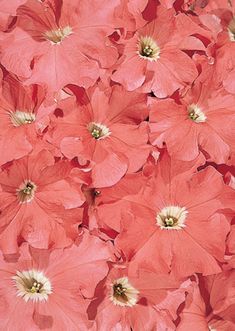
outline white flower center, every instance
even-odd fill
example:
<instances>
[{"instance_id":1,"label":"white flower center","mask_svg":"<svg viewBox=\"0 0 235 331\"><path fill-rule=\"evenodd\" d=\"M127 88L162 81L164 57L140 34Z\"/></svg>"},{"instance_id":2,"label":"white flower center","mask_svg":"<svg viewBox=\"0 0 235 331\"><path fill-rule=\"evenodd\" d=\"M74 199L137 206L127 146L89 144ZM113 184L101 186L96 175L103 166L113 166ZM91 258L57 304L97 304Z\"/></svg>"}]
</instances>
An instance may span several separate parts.
<instances>
[{"instance_id":1,"label":"white flower center","mask_svg":"<svg viewBox=\"0 0 235 331\"><path fill-rule=\"evenodd\" d=\"M88 124L88 129L90 132L93 138L97 140L106 138L106 137L110 135L111 133L108 128L104 125L99 123L92 122Z\"/></svg>"},{"instance_id":2,"label":"white flower center","mask_svg":"<svg viewBox=\"0 0 235 331\"><path fill-rule=\"evenodd\" d=\"M36 189L37 188L35 184L29 180L25 180L16 191L17 193L18 198L21 203L24 203L32 201L34 197Z\"/></svg>"},{"instance_id":3,"label":"white flower center","mask_svg":"<svg viewBox=\"0 0 235 331\"><path fill-rule=\"evenodd\" d=\"M208 326L210 331L216 331L216 329L211 326Z\"/></svg>"},{"instance_id":4,"label":"white flower center","mask_svg":"<svg viewBox=\"0 0 235 331\"><path fill-rule=\"evenodd\" d=\"M139 39L138 44L138 48L137 53L140 57L150 61L156 61L160 56L160 49L155 41L149 36L144 36L146 37L141 36Z\"/></svg>"},{"instance_id":5,"label":"white flower center","mask_svg":"<svg viewBox=\"0 0 235 331\"><path fill-rule=\"evenodd\" d=\"M14 284L17 289L17 296L18 296L22 297L27 303L29 300L38 301L47 301L48 299L48 294L49 296L52 292L52 288L51 284L49 280L43 273L43 272L32 269L32 270L25 271L19 272L21 271L17 271L16 275L11 278L13 279L15 284Z\"/></svg>"},{"instance_id":6,"label":"white flower center","mask_svg":"<svg viewBox=\"0 0 235 331\"><path fill-rule=\"evenodd\" d=\"M188 110L189 118L193 121L197 123L205 122L207 118L201 109L195 104L191 104L188 108Z\"/></svg>"},{"instance_id":7,"label":"white flower center","mask_svg":"<svg viewBox=\"0 0 235 331\"><path fill-rule=\"evenodd\" d=\"M34 113L30 113L16 110L18 111L14 112L10 111L9 113L12 124L16 127L20 127L18 126L29 124L35 121L36 117Z\"/></svg>"},{"instance_id":8,"label":"white flower center","mask_svg":"<svg viewBox=\"0 0 235 331\"><path fill-rule=\"evenodd\" d=\"M230 41L234 42L235 40L235 18L233 18L230 22L228 26L228 33Z\"/></svg>"},{"instance_id":9,"label":"white flower center","mask_svg":"<svg viewBox=\"0 0 235 331\"><path fill-rule=\"evenodd\" d=\"M67 27L57 29L57 30L46 31L44 35L47 40L51 41L52 44L60 44L63 39L69 36L72 32L72 28L69 26L65 26Z\"/></svg>"},{"instance_id":10,"label":"white flower center","mask_svg":"<svg viewBox=\"0 0 235 331\"><path fill-rule=\"evenodd\" d=\"M179 230L185 227L185 222L188 212L185 207L173 206L169 206L164 208L163 208L160 213L158 213L156 218L157 224L162 228L160 229L175 230Z\"/></svg>"},{"instance_id":11,"label":"white flower center","mask_svg":"<svg viewBox=\"0 0 235 331\"><path fill-rule=\"evenodd\" d=\"M129 282L128 277L123 277L116 280L111 284L112 288L110 296L111 301L115 304L115 305L132 307L133 306L137 303L139 291L132 286Z\"/></svg>"}]
</instances>

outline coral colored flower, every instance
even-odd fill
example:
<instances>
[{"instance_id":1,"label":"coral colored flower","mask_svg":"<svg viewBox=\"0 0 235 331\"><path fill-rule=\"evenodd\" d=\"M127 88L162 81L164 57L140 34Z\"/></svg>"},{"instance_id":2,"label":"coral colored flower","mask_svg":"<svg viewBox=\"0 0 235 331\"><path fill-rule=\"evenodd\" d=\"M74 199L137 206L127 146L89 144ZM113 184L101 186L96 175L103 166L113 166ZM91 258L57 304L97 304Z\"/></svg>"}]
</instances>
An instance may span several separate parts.
<instances>
[{"instance_id":1,"label":"coral colored flower","mask_svg":"<svg viewBox=\"0 0 235 331\"><path fill-rule=\"evenodd\" d=\"M213 168L209 167L193 175L182 173L178 176L170 169L180 168L180 163L172 159L170 160L165 156L161 160L158 166L156 175L149 179L138 195L124 197L130 204L123 222L122 229L116 240L116 244L134 264L137 269L141 267L160 272L171 272L175 275L188 275L198 272L206 275L221 272L218 261L224 261L225 239L229 231L229 225L224 216L217 213L223 206L220 197L224 190L224 184L221 175Z\"/></svg>"},{"instance_id":2,"label":"coral colored flower","mask_svg":"<svg viewBox=\"0 0 235 331\"><path fill-rule=\"evenodd\" d=\"M234 271L228 271L215 275L201 278L200 280L199 287L195 286L194 290L187 298L185 307L180 315L180 323L176 331L198 330L203 331L214 331L218 330L229 331L235 329L234 308L235 285L234 278Z\"/></svg>"},{"instance_id":3,"label":"coral colored flower","mask_svg":"<svg viewBox=\"0 0 235 331\"><path fill-rule=\"evenodd\" d=\"M146 177L140 173L133 174L127 174L115 185L109 188L96 188L96 192L98 191L99 193L94 200L94 204L89 203L90 221L90 227L96 227L109 235L115 237L121 230L121 224L122 220L125 216L127 211L127 203L125 200L125 196L133 194L137 194L141 189L144 185L146 181ZM112 216L115 210L115 217Z\"/></svg>"},{"instance_id":4,"label":"coral colored flower","mask_svg":"<svg viewBox=\"0 0 235 331\"><path fill-rule=\"evenodd\" d=\"M133 0L127 1L125 0L121 0L119 5L115 10L115 23L114 23L116 27L119 27L119 33L124 35L130 31L134 31L138 27L142 26L146 24L146 22L144 19L142 14L144 10L148 3L148 0Z\"/></svg>"},{"instance_id":5,"label":"coral colored flower","mask_svg":"<svg viewBox=\"0 0 235 331\"><path fill-rule=\"evenodd\" d=\"M175 329L172 321L180 304L185 300L185 293L190 282L181 283L180 281L176 281L168 275L157 275L140 269L137 276L133 276L130 269L120 266L111 270L105 282L96 288L97 300L93 301L88 309L88 314L90 319L95 319L95 323L94 330L130 330L130 328L137 331L144 330L152 330L157 329L162 330L166 329L172 331Z\"/></svg>"},{"instance_id":6,"label":"coral colored flower","mask_svg":"<svg viewBox=\"0 0 235 331\"><path fill-rule=\"evenodd\" d=\"M50 152L44 150L35 155L31 155L22 159L15 161L12 165L8 165L0 174L1 195L0 207L1 211L0 222L1 227L0 240L0 248L7 254L16 252L18 248L17 242L22 238L35 247L42 248L46 248L50 245L55 245L55 247L64 247L72 241L66 235L66 225L63 221L63 216L65 209L69 209L81 206L84 200L83 196L80 192L70 185L66 179L71 171L71 166L68 162L64 161L55 162L53 157Z\"/></svg>"},{"instance_id":7,"label":"coral colored flower","mask_svg":"<svg viewBox=\"0 0 235 331\"><path fill-rule=\"evenodd\" d=\"M201 298L200 290L197 284L195 282L193 291L189 295L186 300L185 306L181 314L180 315L180 322L177 328L177 331L185 331L189 330L196 331L196 330L205 331L212 330L208 324L206 318L206 312L205 301L204 303L202 296Z\"/></svg>"},{"instance_id":8,"label":"coral colored flower","mask_svg":"<svg viewBox=\"0 0 235 331\"><path fill-rule=\"evenodd\" d=\"M130 208L129 197L138 194L146 184L150 177L155 176L156 168L156 164L150 161L145 164L143 171L133 174L127 174L115 185L109 188L96 188L95 191L90 190L90 196L93 192L93 199L87 199L87 203L89 203L92 220L89 224L97 227L106 233L113 236L115 238L122 229L122 220L125 220L129 211L131 214ZM191 175L196 172L198 167L204 165L205 160L202 154L200 154L199 158L190 162L175 162L174 167L171 174L173 177L185 175ZM115 218L112 217L114 209L115 211ZM169 166L166 163L166 168Z\"/></svg>"},{"instance_id":9,"label":"coral colored flower","mask_svg":"<svg viewBox=\"0 0 235 331\"><path fill-rule=\"evenodd\" d=\"M148 138L147 131L147 122L143 122L139 124L143 118L147 116L146 96L141 94L125 92L121 87L115 87L106 93L96 88L91 97L90 104L85 106L73 109L70 113L57 121L52 140L53 144L60 142L60 151L69 159L76 157L82 158L91 162L92 176L92 183L93 187L104 187L110 186L118 182L126 172L134 172L138 170L142 167L148 156L150 149L147 143Z\"/></svg>"},{"instance_id":10,"label":"coral colored flower","mask_svg":"<svg viewBox=\"0 0 235 331\"><path fill-rule=\"evenodd\" d=\"M46 85L50 92L56 92L64 86L68 84L76 84L86 87L93 85L99 76L100 67L107 68L115 62L117 57L117 52L115 48L109 44L108 35L113 32L112 23L111 23L114 10L119 1L106 2L94 1L88 1L84 2L71 0L64 0L61 8L59 1L54 6L52 1L43 3L34 0L30 0L24 5L19 7L17 11L17 23L15 29L7 34L2 34L0 44L2 52L1 61L6 68L13 73L23 78L27 78L26 83L29 84L36 83Z\"/></svg>"},{"instance_id":11,"label":"coral colored flower","mask_svg":"<svg viewBox=\"0 0 235 331\"><path fill-rule=\"evenodd\" d=\"M199 84L187 94L182 102L182 106L170 99L159 101L152 100L152 108L150 112L150 139L153 145L161 146L165 142L170 155L175 158L187 161L192 160L198 156L200 150L204 152L209 160L219 163L226 163L234 148L235 134L234 128L235 120L235 110L234 105L235 99L233 95L228 94L223 90L212 90L206 85L202 86Z\"/></svg>"},{"instance_id":12,"label":"coral colored flower","mask_svg":"<svg viewBox=\"0 0 235 331\"><path fill-rule=\"evenodd\" d=\"M180 50L178 46L179 41L176 33L176 41L174 32L175 28L175 24L174 12L170 10L168 11L159 12L158 19L146 25L143 29L139 29L132 38L125 41L125 46L122 61L118 66L116 71L112 76L113 80L123 85L127 90L132 91L142 86L145 92L153 91L156 96L162 98L172 94L178 89L182 89L187 85L193 82L197 75L197 71L195 65L190 57Z\"/></svg>"},{"instance_id":13,"label":"coral colored flower","mask_svg":"<svg viewBox=\"0 0 235 331\"><path fill-rule=\"evenodd\" d=\"M44 107L42 103L43 103L45 97L45 93L41 87L37 85L33 85L29 87L23 87L17 80L7 74L3 81L2 90L0 98L0 165L13 160L18 159L28 154L32 151L33 147L38 140L38 136L42 136L43 131L48 124L48 119L47 115L52 111L53 107Z\"/></svg>"},{"instance_id":14,"label":"coral colored flower","mask_svg":"<svg viewBox=\"0 0 235 331\"><path fill-rule=\"evenodd\" d=\"M230 271L226 271L217 275L210 276L203 279L204 281L206 291L205 295L207 298L207 293L209 293L210 297L208 304L211 308L207 314L207 319L212 329L219 330L223 330L227 331L235 329L235 319L234 315L235 303L235 274L234 269Z\"/></svg>"},{"instance_id":15,"label":"coral colored flower","mask_svg":"<svg viewBox=\"0 0 235 331\"><path fill-rule=\"evenodd\" d=\"M16 14L17 9L20 5L24 4L27 0L18 0L10 1L10 2L7 0L1 0L1 4L0 21L0 26L1 32L3 29L3 31L7 29L8 26L8 24L9 26L13 19Z\"/></svg>"},{"instance_id":16,"label":"coral colored flower","mask_svg":"<svg viewBox=\"0 0 235 331\"><path fill-rule=\"evenodd\" d=\"M1 297L0 326L2 330L11 331L16 330L20 331L43 330L69 330L73 331L82 330L88 330L90 324L87 319L86 309L89 303L89 298L93 296L96 284L107 274L108 269L106 260L112 258L110 247L97 238L91 236L86 233L78 246L73 246L64 250L60 249L56 249L52 251L46 250L34 249L23 244L20 250L20 257L18 261L14 263L8 263L1 258L1 264L0 273L2 281L0 287Z\"/></svg>"}]
</instances>

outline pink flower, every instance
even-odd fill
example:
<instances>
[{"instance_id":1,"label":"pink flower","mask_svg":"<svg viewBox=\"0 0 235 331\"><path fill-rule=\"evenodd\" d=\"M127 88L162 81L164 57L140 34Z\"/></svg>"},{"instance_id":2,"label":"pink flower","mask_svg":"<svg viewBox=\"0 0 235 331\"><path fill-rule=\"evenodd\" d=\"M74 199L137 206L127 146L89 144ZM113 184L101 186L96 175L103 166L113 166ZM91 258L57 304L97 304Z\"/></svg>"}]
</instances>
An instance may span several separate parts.
<instances>
[{"instance_id":1,"label":"pink flower","mask_svg":"<svg viewBox=\"0 0 235 331\"><path fill-rule=\"evenodd\" d=\"M186 287L189 286L189 282L182 284L167 275L158 275L140 269L137 276L133 276L131 270L122 265L113 268L108 275L107 279L98 286L96 290L97 299L93 301L88 309L88 314L90 319L95 319L95 325L93 329L98 331L103 328L105 330L130 330L131 327L134 330L153 330L156 328L160 330L166 330L173 331L175 328L173 322L177 310L179 306L185 299L185 295Z\"/></svg>"},{"instance_id":2,"label":"pink flower","mask_svg":"<svg viewBox=\"0 0 235 331\"><path fill-rule=\"evenodd\" d=\"M193 292L187 298L185 307L180 315L180 322L177 331L197 330L204 331L211 331L220 330L227 331L234 330L235 323L234 316L234 298L235 294L234 271L228 271L219 274L200 278L199 286L195 286Z\"/></svg>"},{"instance_id":3,"label":"pink flower","mask_svg":"<svg viewBox=\"0 0 235 331\"><path fill-rule=\"evenodd\" d=\"M63 247L71 243L71 239L67 238L66 233L66 225L63 220L65 209L69 209L81 206L84 200L83 195L73 187L69 183L66 179L71 171L71 165L66 161L60 161L56 163L50 152L44 150L35 155L31 155L22 159L16 161L8 166L0 173L1 197L0 207L1 211L0 222L1 226L0 245L5 254L13 253L17 251L18 247L18 243L22 238L35 247L42 248L46 248L50 245L57 247Z\"/></svg>"},{"instance_id":4,"label":"pink flower","mask_svg":"<svg viewBox=\"0 0 235 331\"><path fill-rule=\"evenodd\" d=\"M175 275L190 275L198 271L206 275L221 272L219 261L224 262L225 244L225 239L230 229L229 224L224 215L218 213L223 206L220 200L225 186L221 176L215 169L209 167L193 175L185 173L174 174L175 170L181 167L180 162L169 158L165 155L161 160L156 170L156 175L149 179L138 195L124 197L130 204L123 222L122 230L116 240L116 245L134 264L135 268L145 268L159 272L171 272Z\"/></svg>"},{"instance_id":5,"label":"pink flower","mask_svg":"<svg viewBox=\"0 0 235 331\"><path fill-rule=\"evenodd\" d=\"M226 163L234 148L235 131L233 129L235 121L234 104L235 100L234 96L227 93L222 89L218 90L211 88L207 85L198 83L185 97L181 105L170 99L159 101L153 100L150 115L150 139L153 145L161 146L165 142L170 155L175 158L187 161L195 159L198 155L200 150L204 152L209 160L219 163Z\"/></svg>"},{"instance_id":6,"label":"pink flower","mask_svg":"<svg viewBox=\"0 0 235 331\"><path fill-rule=\"evenodd\" d=\"M20 249L20 257L18 261L14 263L8 263L1 258L1 268L0 273L2 281L0 287L2 307L0 313L0 327L7 331L19 329L19 331L28 330L41 330L48 329L56 331L68 329L72 331L83 330L88 330L89 324L87 317L86 310L89 303L89 298L93 296L96 284L105 276L108 270L106 260L112 258L110 247L97 238L91 236L86 233L83 237L81 243L77 246L73 246L64 250L58 249L52 251L36 249L28 246L24 244Z\"/></svg>"},{"instance_id":7,"label":"pink flower","mask_svg":"<svg viewBox=\"0 0 235 331\"><path fill-rule=\"evenodd\" d=\"M174 42L175 34L171 32L176 29L174 13L171 9L167 11L162 9L158 13L158 19L148 24L143 28L138 30L133 37L125 41L125 46L121 62L112 76L113 80L123 85L127 90L132 91L142 86L145 92L153 91L156 96L162 98L172 94L178 89L182 89L189 84L191 84L197 76L197 71L192 59L178 48L178 41Z\"/></svg>"},{"instance_id":8,"label":"pink flower","mask_svg":"<svg viewBox=\"0 0 235 331\"><path fill-rule=\"evenodd\" d=\"M58 3L48 2L42 3L38 1L30 0L24 5L19 7L17 11L17 23L15 28L10 33L1 35L1 40L0 44L2 52L1 63L10 71L20 77L26 78L26 84L36 83L45 85L50 92L55 92L68 84L76 84L86 87L93 85L99 76L100 67L107 68L115 62L117 57L117 52L115 48L111 46L107 37L114 31L111 24L114 10L119 1L106 2L92 1L83 2L71 0L64 0L62 8Z\"/></svg>"},{"instance_id":9,"label":"pink flower","mask_svg":"<svg viewBox=\"0 0 235 331\"><path fill-rule=\"evenodd\" d=\"M74 109L69 105L71 110L67 116L57 120L52 141L56 143L60 142L60 149L63 154L70 159L78 157L91 162L92 175L92 185L95 187L104 187L110 186L116 183L123 177L126 172L134 172L138 170L142 167L148 156L150 149L147 143L147 123L141 122L147 114L146 99L145 95L134 93L129 93L118 87L113 88L104 92L96 88L90 99L90 103ZM120 92L123 97L120 99ZM135 153L137 149L140 153Z\"/></svg>"},{"instance_id":10,"label":"pink flower","mask_svg":"<svg viewBox=\"0 0 235 331\"><path fill-rule=\"evenodd\" d=\"M2 91L0 98L1 102L0 109L0 165L13 160L18 159L30 153L38 140L38 137L43 136L43 131L48 124L48 119L47 115L53 110L52 106L48 107L43 106L43 102L45 97L45 93L41 87L37 85L32 85L29 87L24 87L15 79L9 75L5 75L3 80Z\"/></svg>"},{"instance_id":11,"label":"pink flower","mask_svg":"<svg viewBox=\"0 0 235 331\"><path fill-rule=\"evenodd\" d=\"M18 7L26 2L28 0L15 0L10 2L7 0L1 0L1 6L0 21L0 25L1 31L3 31L7 29L8 25L10 25L10 22L11 24L14 17L15 15L16 17L16 12Z\"/></svg>"}]
</instances>

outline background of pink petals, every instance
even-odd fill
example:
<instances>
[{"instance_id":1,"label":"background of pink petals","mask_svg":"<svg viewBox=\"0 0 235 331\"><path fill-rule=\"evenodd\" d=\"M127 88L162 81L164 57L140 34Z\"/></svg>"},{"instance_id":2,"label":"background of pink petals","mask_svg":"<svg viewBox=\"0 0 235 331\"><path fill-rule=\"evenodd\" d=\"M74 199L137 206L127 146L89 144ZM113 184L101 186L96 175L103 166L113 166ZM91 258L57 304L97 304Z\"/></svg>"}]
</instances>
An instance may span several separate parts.
<instances>
[{"instance_id":1,"label":"background of pink petals","mask_svg":"<svg viewBox=\"0 0 235 331\"><path fill-rule=\"evenodd\" d=\"M94 330L105 331L235 331L235 220L234 216L235 160L235 26L234 0L18 0L0 0L0 262L0 331L34 331L38 330L69 331Z\"/></svg>"}]
</instances>

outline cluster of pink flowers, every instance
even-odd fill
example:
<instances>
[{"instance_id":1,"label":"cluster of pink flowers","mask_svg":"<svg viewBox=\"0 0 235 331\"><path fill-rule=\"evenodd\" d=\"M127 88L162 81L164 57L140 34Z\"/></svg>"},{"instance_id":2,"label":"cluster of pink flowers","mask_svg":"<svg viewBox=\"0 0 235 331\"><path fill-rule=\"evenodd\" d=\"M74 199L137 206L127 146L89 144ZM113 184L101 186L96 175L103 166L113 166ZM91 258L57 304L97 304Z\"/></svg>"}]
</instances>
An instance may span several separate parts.
<instances>
[{"instance_id":1,"label":"cluster of pink flowers","mask_svg":"<svg viewBox=\"0 0 235 331\"><path fill-rule=\"evenodd\" d=\"M235 76L235 0L1 0L0 15L0 283L0 330L7 331L204 331L235 331Z\"/></svg>"}]
</instances>

